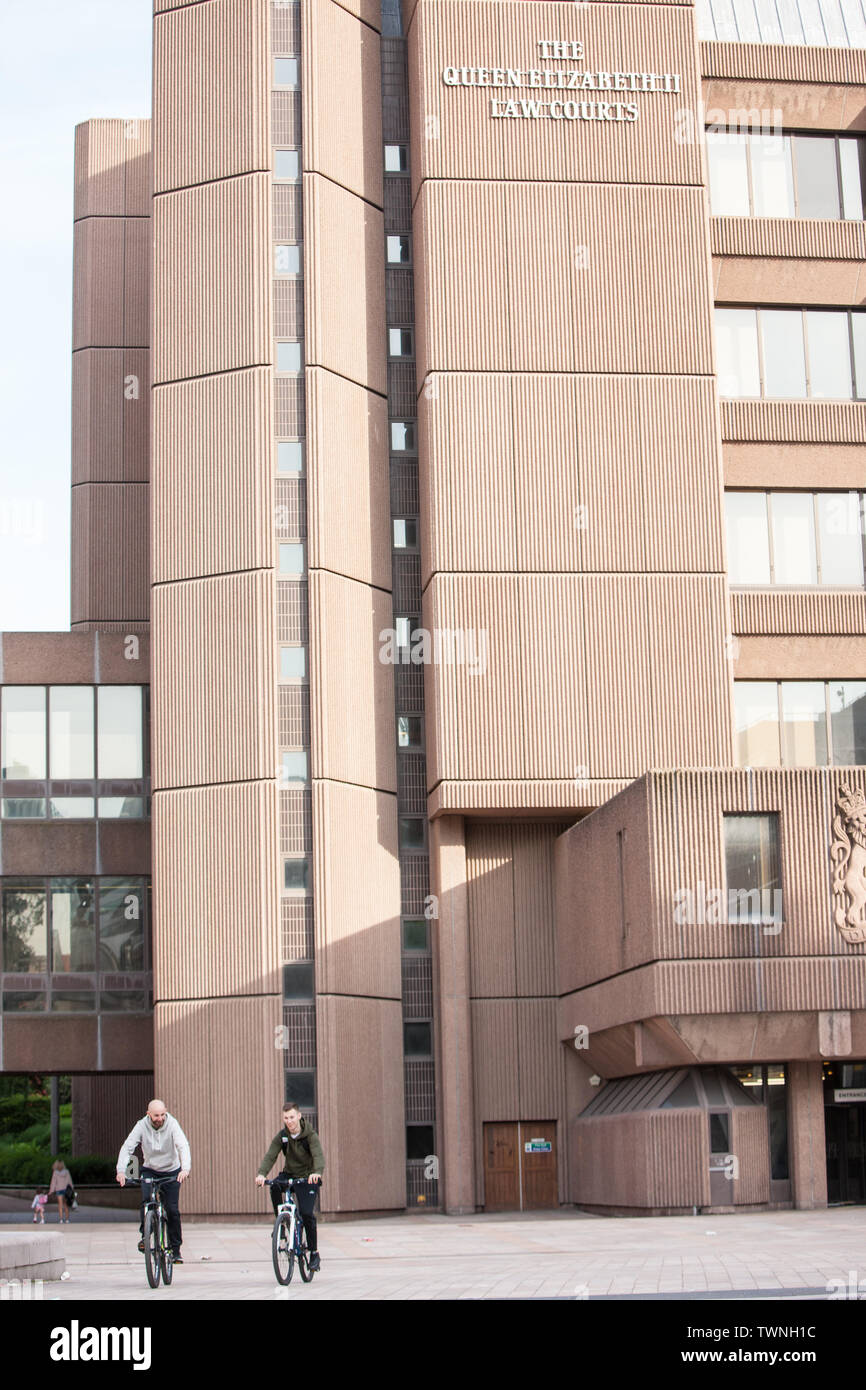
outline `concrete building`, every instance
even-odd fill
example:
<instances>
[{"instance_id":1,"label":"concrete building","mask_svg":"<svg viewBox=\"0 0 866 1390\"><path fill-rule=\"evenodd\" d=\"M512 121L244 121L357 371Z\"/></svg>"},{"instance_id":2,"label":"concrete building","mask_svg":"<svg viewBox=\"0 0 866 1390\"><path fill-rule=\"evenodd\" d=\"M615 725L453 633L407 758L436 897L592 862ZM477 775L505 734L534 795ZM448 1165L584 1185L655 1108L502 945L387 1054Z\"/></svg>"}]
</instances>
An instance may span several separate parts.
<instances>
[{"instance_id":1,"label":"concrete building","mask_svg":"<svg viewBox=\"0 0 866 1390\"><path fill-rule=\"evenodd\" d=\"M188 1128L197 1157L186 1209L225 1214L259 1209L250 1181L285 1094L313 1115L328 1154L325 1212L559 1206L653 1212L866 1200L866 653L863 495L866 490L866 316L863 312L866 22L858 0L678 2L524 0L156 0L153 122L92 122L78 133L73 618L95 650L150 633L154 1086ZM2 692L60 678L5 665ZM138 1069L120 1051L90 1087ZM150 330L140 306L151 277Z\"/></svg>"}]
</instances>

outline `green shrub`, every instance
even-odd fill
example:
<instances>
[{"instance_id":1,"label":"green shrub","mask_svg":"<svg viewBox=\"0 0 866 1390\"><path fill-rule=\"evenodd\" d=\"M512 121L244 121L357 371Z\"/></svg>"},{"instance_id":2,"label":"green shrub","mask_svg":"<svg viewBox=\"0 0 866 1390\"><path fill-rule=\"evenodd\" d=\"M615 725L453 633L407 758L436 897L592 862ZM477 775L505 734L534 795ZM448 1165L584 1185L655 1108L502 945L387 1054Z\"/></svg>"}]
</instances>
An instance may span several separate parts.
<instances>
[{"instance_id":1,"label":"green shrub","mask_svg":"<svg viewBox=\"0 0 866 1390\"><path fill-rule=\"evenodd\" d=\"M50 1122L50 1103L48 1099L39 1097L11 1096L0 1100L0 1135L16 1134L39 1122Z\"/></svg>"},{"instance_id":2,"label":"green shrub","mask_svg":"<svg viewBox=\"0 0 866 1390\"><path fill-rule=\"evenodd\" d=\"M28 1185L49 1187L53 1155L32 1143L18 1143L0 1142L0 1185ZM115 1160L100 1156L83 1155L73 1158L64 1154L65 1161L71 1172L76 1185L107 1183L113 1182L115 1175Z\"/></svg>"}]
</instances>

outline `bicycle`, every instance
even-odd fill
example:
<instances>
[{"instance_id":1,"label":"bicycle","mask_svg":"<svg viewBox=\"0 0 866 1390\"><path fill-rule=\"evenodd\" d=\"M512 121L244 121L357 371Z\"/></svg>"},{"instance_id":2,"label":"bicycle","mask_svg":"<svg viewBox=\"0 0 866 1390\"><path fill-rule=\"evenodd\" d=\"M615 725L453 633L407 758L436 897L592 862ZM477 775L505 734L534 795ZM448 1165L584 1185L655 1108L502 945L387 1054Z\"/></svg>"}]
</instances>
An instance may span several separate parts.
<instances>
[{"instance_id":1,"label":"bicycle","mask_svg":"<svg viewBox=\"0 0 866 1390\"><path fill-rule=\"evenodd\" d=\"M143 1191L145 1183L150 1185L150 1195L144 1205L143 1239L146 1275L150 1288L158 1288L161 1276L165 1286L171 1285L173 1274L173 1255L167 1229L167 1214L161 1192L162 1185L176 1179L172 1178L145 1178L137 1180ZM135 1185L127 1179L126 1185Z\"/></svg>"},{"instance_id":2,"label":"bicycle","mask_svg":"<svg viewBox=\"0 0 866 1390\"><path fill-rule=\"evenodd\" d=\"M288 1191L288 1199L282 1202L277 1211L272 1234L272 1252L274 1269L278 1284L288 1285L292 1280L296 1260L303 1283L312 1282L315 1272L310 1266L310 1253L307 1245L306 1234L293 1188L306 1180L278 1178L266 1181L266 1186L275 1186Z\"/></svg>"}]
</instances>

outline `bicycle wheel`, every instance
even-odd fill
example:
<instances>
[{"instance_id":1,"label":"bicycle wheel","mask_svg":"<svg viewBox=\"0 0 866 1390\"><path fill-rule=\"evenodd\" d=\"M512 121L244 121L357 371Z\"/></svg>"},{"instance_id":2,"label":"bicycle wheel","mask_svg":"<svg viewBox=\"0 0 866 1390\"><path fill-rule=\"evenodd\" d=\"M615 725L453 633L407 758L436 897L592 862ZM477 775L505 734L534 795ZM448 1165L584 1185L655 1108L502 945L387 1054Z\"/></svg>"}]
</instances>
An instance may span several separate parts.
<instances>
[{"instance_id":1,"label":"bicycle wheel","mask_svg":"<svg viewBox=\"0 0 866 1390\"><path fill-rule=\"evenodd\" d=\"M168 1237L167 1223L163 1215L160 1225L161 1242L160 1261L163 1281L166 1286L171 1285L173 1274L173 1256Z\"/></svg>"},{"instance_id":2,"label":"bicycle wheel","mask_svg":"<svg viewBox=\"0 0 866 1390\"><path fill-rule=\"evenodd\" d=\"M277 1218L273 1229L272 1242L272 1250L274 1270L278 1282L282 1285L288 1285L292 1279L294 1264L294 1252L292 1246L292 1236L291 1221L289 1216L285 1215Z\"/></svg>"},{"instance_id":3,"label":"bicycle wheel","mask_svg":"<svg viewBox=\"0 0 866 1390\"><path fill-rule=\"evenodd\" d=\"M161 1273L159 1243L159 1227L156 1212L151 1210L146 1213L143 1236L146 1274L149 1286L154 1289L159 1286Z\"/></svg>"},{"instance_id":4,"label":"bicycle wheel","mask_svg":"<svg viewBox=\"0 0 866 1390\"><path fill-rule=\"evenodd\" d=\"M308 1283L312 1281L315 1271L310 1268L310 1253L308 1249L305 1231L302 1226L300 1236L298 1254L297 1258L299 1271L303 1282Z\"/></svg>"}]
</instances>

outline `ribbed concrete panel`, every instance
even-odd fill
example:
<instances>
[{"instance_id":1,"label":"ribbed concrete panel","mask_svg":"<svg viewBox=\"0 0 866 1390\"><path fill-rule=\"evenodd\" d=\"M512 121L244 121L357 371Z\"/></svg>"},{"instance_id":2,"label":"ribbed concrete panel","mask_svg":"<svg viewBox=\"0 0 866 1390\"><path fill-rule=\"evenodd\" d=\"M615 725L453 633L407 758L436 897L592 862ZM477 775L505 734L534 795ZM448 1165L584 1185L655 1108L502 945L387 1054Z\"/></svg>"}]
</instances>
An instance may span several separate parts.
<instances>
[{"instance_id":1,"label":"ribbed concrete panel","mask_svg":"<svg viewBox=\"0 0 866 1390\"><path fill-rule=\"evenodd\" d=\"M181 1214L255 1214L266 1224L270 1210L270 1198L254 1186L252 1179L270 1141L280 1127L283 1084L280 1069L281 1053L273 1044L281 1020L278 997L157 1003L154 1029L157 1050L154 1086L184 1129L190 1142L192 1169L181 1196ZM234 1121L225 1127L222 1143L214 1143L214 1115L232 1113Z\"/></svg>"},{"instance_id":2,"label":"ribbed concrete panel","mask_svg":"<svg viewBox=\"0 0 866 1390\"><path fill-rule=\"evenodd\" d=\"M160 386L153 393L154 452L160 464L154 475L154 579L156 583L274 566L274 509L272 449L272 372L267 368L251 368L241 372ZM203 522L205 499L208 510L219 524Z\"/></svg>"},{"instance_id":3,"label":"ribbed concrete panel","mask_svg":"<svg viewBox=\"0 0 866 1390\"><path fill-rule=\"evenodd\" d=\"M721 577L695 575L673 579L651 576L646 579L651 635L648 645L652 685L653 731L651 766L658 767L724 765L732 762L732 717L730 669L726 648L726 587ZM681 663L685 652L688 656L688 678L684 681ZM695 641L695 634L700 632L703 640Z\"/></svg>"},{"instance_id":4,"label":"ribbed concrete panel","mask_svg":"<svg viewBox=\"0 0 866 1390\"><path fill-rule=\"evenodd\" d=\"M515 995L517 991L515 947L515 911L512 848L512 827L507 825L486 825L469 822L466 829L466 851L471 975L470 992L473 997L487 996L498 997Z\"/></svg>"},{"instance_id":5,"label":"ribbed concrete panel","mask_svg":"<svg viewBox=\"0 0 866 1390\"><path fill-rule=\"evenodd\" d=\"M567 811L592 810L628 785L624 780L591 779L577 781L573 778L567 780L514 781L506 779L476 781L471 779L440 781L428 795L427 810L430 817L446 814L494 813L500 816L526 811Z\"/></svg>"},{"instance_id":6,"label":"ribbed concrete panel","mask_svg":"<svg viewBox=\"0 0 866 1390\"><path fill-rule=\"evenodd\" d=\"M154 25L154 121L160 133L155 146L154 185L156 194L270 167L270 84L268 0L209 0L179 8L156 18Z\"/></svg>"},{"instance_id":7,"label":"ribbed concrete panel","mask_svg":"<svg viewBox=\"0 0 866 1390\"><path fill-rule=\"evenodd\" d=\"M566 3L545 10L542 28L535 4L443 4L438 0L420 0L409 37L414 182L439 178L701 184L700 143L674 139L676 113L682 108L697 110L699 87L691 8L628 5L592 5L581 12L579 29L587 54L585 61L544 60L538 45L540 37L574 34L574 17ZM558 89L558 77L540 75L538 88L451 87L442 82L445 66L483 65L559 71L617 71L627 62L630 69L681 74L681 94ZM538 119L492 118L491 99L598 100L636 102L640 114L637 122L552 119L545 110ZM429 139L430 121L435 121L438 138Z\"/></svg>"},{"instance_id":8,"label":"ribbed concrete panel","mask_svg":"<svg viewBox=\"0 0 866 1390\"><path fill-rule=\"evenodd\" d=\"M338 0L339 5L350 14L360 19L374 30L378 32L381 28L382 13L381 8L381 0Z\"/></svg>"},{"instance_id":9,"label":"ribbed concrete panel","mask_svg":"<svg viewBox=\"0 0 866 1390\"><path fill-rule=\"evenodd\" d=\"M127 341L124 328L124 253L126 221L118 218L89 218L75 224L73 240L73 351L85 347L123 346ZM148 342L146 333L140 340L129 339L130 345L143 346Z\"/></svg>"},{"instance_id":10,"label":"ribbed concrete panel","mask_svg":"<svg viewBox=\"0 0 866 1390\"><path fill-rule=\"evenodd\" d=\"M106 348L102 349L84 349L72 355L72 397L71 468L73 485L85 482L146 482L149 476L150 414L149 349Z\"/></svg>"},{"instance_id":11,"label":"ribbed concrete panel","mask_svg":"<svg viewBox=\"0 0 866 1390\"><path fill-rule=\"evenodd\" d=\"M531 996L558 993L555 963L554 899L553 856L555 840L565 826L559 825L518 825L512 827L513 879L516 971L516 994ZM537 1109L529 1118L538 1118L543 1112Z\"/></svg>"},{"instance_id":12,"label":"ribbed concrete panel","mask_svg":"<svg viewBox=\"0 0 866 1390\"><path fill-rule=\"evenodd\" d=\"M860 636L866 632L866 593L859 591L817 591L792 592L772 590L764 591L733 591L731 595L732 624L734 633L776 635L787 634L817 635L830 634Z\"/></svg>"},{"instance_id":13,"label":"ribbed concrete panel","mask_svg":"<svg viewBox=\"0 0 866 1390\"><path fill-rule=\"evenodd\" d=\"M415 209L416 287L423 330L418 342L418 380L439 369L709 373L712 369L709 295L705 264L706 236L703 192L697 189L577 184L527 199L524 184L427 183L422 186ZM538 334L538 318L526 319L526 285L566 287L561 313L573 324L574 346L570 351L556 332ZM587 241L587 229L598 224L622 228L620 236ZM675 264L665 250L674 243L681 249ZM487 230L483 239L472 233L480 225ZM635 320L646 326L644 332L634 334Z\"/></svg>"},{"instance_id":14,"label":"ribbed concrete panel","mask_svg":"<svg viewBox=\"0 0 866 1390\"><path fill-rule=\"evenodd\" d=\"M649 1144L651 1183L649 1194L651 1204L656 1207L706 1205L710 1202L709 1153L706 1114L684 1111L670 1115L652 1111L646 1116Z\"/></svg>"},{"instance_id":15,"label":"ribbed concrete panel","mask_svg":"<svg viewBox=\"0 0 866 1390\"><path fill-rule=\"evenodd\" d=\"M302 0L302 84L305 170L322 174L348 190L381 207L383 179L380 35L334 0ZM339 99L335 99L334 74L339 71ZM345 119L347 111L354 113L350 122Z\"/></svg>"},{"instance_id":16,"label":"ribbed concrete panel","mask_svg":"<svg viewBox=\"0 0 866 1390\"><path fill-rule=\"evenodd\" d=\"M519 575L516 593L520 660L516 672L509 657L506 662L517 679L508 700L518 708L523 732L523 775L530 778L585 777L591 766L591 723L586 676L585 630L588 622L583 581L564 575ZM481 770L476 762L473 773Z\"/></svg>"},{"instance_id":17,"label":"ribbed concrete panel","mask_svg":"<svg viewBox=\"0 0 866 1390\"><path fill-rule=\"evenodd\" d=\"M319 175L304 175L304 262L307 325L306 358L309 365L322 366L384 396L387 390L384 296L383 213Z\"/></svg>"},{"instance_id":18,"label":"ribbed concrete panel","mask_svg":"<svg viewBox=\"0 0 866 1390\"><path fill-rule=\"evenodd\" d=\"M774 218L710 217L711 253L723 256L787 258L800 259L815 258L831 261L854 261L866 259L866 226L861 222L849 220L813 220ZM765 290L772 290L772 283L765 285Z\"/></svg>"},{"instance_id":19,"label":"ribbed concrete panel","mask_svg":"<svg viewBox=\"0 0 866 1390\"><path fill-rule=\"evenodd\" d=\"M736 441L866 444L866 405L854 402L830 402L807 400L794 402L746 400L724 400L720 402L722 439Z\"/></svg>"},{"instance_id":20,"label":"ribbed concrete panel","mask_svg":"<svg viewBox=\"0 0 866 1390\"><path fill-rule=\"evenodd\" d=\"M310 696L312 723L312 775L396 793L393 666L378 659L383 645L379 635L392 627L393 612L390 594L327 571L319 570L310 573Z\"/></svg>"},{"instance_id":21,"label":"ribbed concrete panel","mask_svg":"<svg viewBox=\"0 0 866 1390\"><path fill-rule=\"evenodd\" d=\"M479 1126L485 1122L513 1120L519 1117L519 1085L517 1019L517 1001L512 999L475 999L470 1003L473 1055L475 1066L475 1101L476 1119Z\"/></svg>"},{"instance_id":22,"label":"ribbed concrete panel","mask_svg":"<svg viewBox=\"0 0 866 1390\"><path fill-rule=\"evenodd\" d=\"M144 119L95 119L83 123L75 127L75 171L74 220L95 216L112 217L150 217L152 192L151 121Z\"/></svg>"},{"instance_id":23,"label":"ribbed concrete panel","mask_svg":"<svg viewBox=\"0 0 866 1390\"><path fill-rule=\"evenodd\" d=\"M306 374L308 433L306 449L309 549L309 567L330 570L388 591L391 587L391 547L388 478L382 462L388 446L387 401L360 386L319 368L309 368Z\"/></svg>"},{"instance_id":24,"label":"ribbed concrete panel","mask_svg":"<svg viewBox=\"0 0 866 1390\"><path fill-rule=\"evenodd\" d=\"M319 994L354 994L401 1000L400 899L396 797L344 783L319 781L313 783L313 875L316 910L316 983Z\"/></svg>"},{"instance_id":25,"label":"ribbed concrete panel","mask_svg":"<svg viewBox=\"0 0 866 1390\"><path fill-rule=\"evenodd\" d=\"M277 803L275 782L252 783L157 793L154 799L154 917L158 931L155 958L155 996L158 1000L207 998L212 996L279 993L278 920Z\"/></svg>"},{"instance_id":26,"label":"ribbed concrete panel","mask_svg":"<svg viewBox=\"0 0 866 1390\"><path fill-rule=\"evenodd\" d=\"M516 1004L519 1064L518 1088L519 1092L519 1119L557 1119L562 1109L564 1051L558 1040L557 1021L557 1000L553 998L541 999L519 999Z\"/></svg>"},{"instance_id":27,"label":"ribbed concrete panel","mask_svg":"<svg viewBox=\"0 0 866 1390\"><path fill-rule=\"evenodd\" d=\"M320 995L317 1004L317 1036L318 1058L317 1083L318 1125L325 1153L326 1171L320 1201L323 1210L353 1212L406 1207L406 1203L401 1001ZM371 1114L377 1117L374 1125L366 1121Z\"/></svg>"},{"instance_id":28,"label":"ribbed concrete panel","mask_svg":"<svg viewBox=\"0 0 866 1390\"><path fill-rule=\"evenodd\" d=\"M635 576L589 576L584 582L585 625L578 651L584 652L581 666L574 665L575 678L584 669L587 688L587 754L581 761L591 777L635 777L652 764L654 695L651 656L645 636L655 630L646 582ZM628 659L623 661L625 643Z\"/></svg>"},{"instance_id":29,"label":"ribbed concrete panel","mask_svg":"<svg viewBox=\"0 0 866 1390\"><path fill-rule=\"evenodd\" d=\"M701 72L706 76L759 79L796 83L818 82L866 86L866 51L857 49L768 44L705 42L699 44Z\"/></svg>"},{"instance_id":30,"label":"ribbed concrete panel","mask_svg":"<svg viewBox=\"0 0 866 1390\"><path fill-rule=\"evenodd\" d=\"M596 436L589 445L590 430L604 430L603 417L594 412L591 418L582 412L581 385L568 376L511 377L510 409L504 423L509 427L508 456L514 455L513 489L504 495L508 530L515 534L514 556L508 567L524 570L573 570L582 568L590 506L587 491L587 467L605 448ZM489 529L504 530L498 498L491 496L480 510ZM591 524L595 534L609 522L609 506L593 514ZM476 514L468 510L458 533L465 534L477 525ZM467 409L462 428L469 438L475 433L473 415ZM474 466L474 460L468 458L463 465L468 473ZM618 487L620 494L629 486L624 477ZM630 511L623 496L623 512ZM565 338L571 342L571 325ZM622 450L620 457L625 460L628 451Z\"/></svg>"},{"instance_id":31,"label":"ribbed concrete panel","mask_svg":"<svg viewBox=\"0 0 866 1390\"><path fill-rule=\"evenodd\" d=\"M156 198L154 204L154 233L156 240L154 275L153 381L157 384L210 373L269 363L272 355L271 249L270 240L270 175L254 174Z\"/></svg>"},{"instance_id":32,"label":"ribbed concrete panel","mask_svg":"<svg viewBox=\"0 0 866 1390\"><path fill-rule=\"evenodd\" d=\"M570 1199L581 1205L626 1208L690 1208L709 1205L709 1151L705 1111L640 1112L578 1119L574 1128Z\"/></svg>"},{"instance_id":33,"label":"ribbed concrete panel","mask_svg":"<svg viewBox=\"0 0 866 1390\"><path fill-rule=\"evenodd\" d=\"M73 487L71 497L72 564L71 571L71 622L130 621L147 622L150 612L149 519L149 490L147 484L84 484Z\"/></svg>"},{"instance_id":34,"label":"ribbed concrete panel","mask_svg":"<svg viewBox=\"0 0 866 1390\"><path fill-rule=\"evenodd\" d=\"M124 268L124 342L132 346L148 344L151 338L150 326L153 231L151 218L125 219Z\"/></svg>"},{"instance_id":35,"label":"ribbed concrete panel","mask_svg":"<svg viewBox=\"0 0 866 1390\"><path fill-rule=\"evenodd\" d=\"M273 573L266 570L158 586L153 591L154 636L153 659L159 678L154 686L152 715L153 779L157 789L275 777L275 627Z\"/></svg>"}]
</instances>

